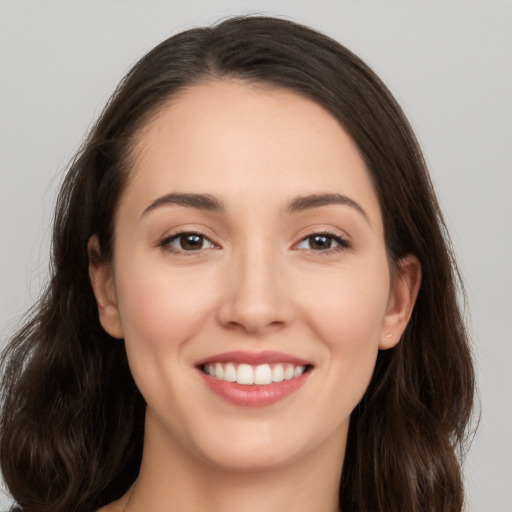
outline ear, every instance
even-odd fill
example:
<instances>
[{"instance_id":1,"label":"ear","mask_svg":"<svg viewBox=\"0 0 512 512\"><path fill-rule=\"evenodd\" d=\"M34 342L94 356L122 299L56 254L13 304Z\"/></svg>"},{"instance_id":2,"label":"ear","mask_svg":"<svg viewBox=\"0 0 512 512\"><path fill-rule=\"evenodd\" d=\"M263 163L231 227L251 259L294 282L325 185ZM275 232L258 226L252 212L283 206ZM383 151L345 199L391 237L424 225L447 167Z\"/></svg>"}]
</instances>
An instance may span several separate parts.
<instances>
[{"instance_id":1,"label":"ear","mask_svg":"<svg viewBox=\"0 0 512 512\"><path fill-rule=\"evenodd\" d=\"M383 321L379 349L384 350L394 347L399 341L410 319L420 287L421 281L421 265L417 257L413 255L408 255L400 260L391 284L386 313Z\"/></svg>"},{"instance_id":2,"label":"ear","mask_svg":"<svg viewBox=\"0 0 512 512\"><path fill-rule=\"evenodd\" d=\"M113 337L120 339L124 337L116 297L113 268L111 264L101 260L101 250L97 236L93 235L88 242L89 266L89 276L98 307L99 316L100 322L105 331Z\"/></svg>"}]
</instances>

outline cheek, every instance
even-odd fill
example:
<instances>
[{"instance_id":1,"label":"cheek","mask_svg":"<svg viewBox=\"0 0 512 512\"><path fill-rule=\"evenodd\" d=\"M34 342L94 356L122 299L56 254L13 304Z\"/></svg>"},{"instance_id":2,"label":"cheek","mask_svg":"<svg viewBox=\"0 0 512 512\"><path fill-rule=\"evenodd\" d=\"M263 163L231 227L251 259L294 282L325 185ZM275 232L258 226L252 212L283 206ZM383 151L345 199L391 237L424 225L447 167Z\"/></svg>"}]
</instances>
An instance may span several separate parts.
<instances>
[{"instance_id":1,"label":"cheek","mask_svg":"<svg viewBox=\"0 0 512 512\"><path fill-rule=\"evenodd\" d=\"M313 290L309 295L303 297L303 315L317 340L321 342L326 356L323 360L329 367L327 386L338 396L341 389L345 391L346 402L339 405L350 409L355 407L365 391L374 369L381 334L382 324L386 311L389 293L389 283L387 267L380 271L370 272L366 271L345 273L340 272Z\"/></svg>"},{"instance_id":2,"label":"cheek","mask_svg":"<svg viewBox=\"0 0 512 512\"><path fill-rule=\"evenodd\" d=\"M205 275L189 274L182 269L177 269L158 261L139 261L135 253L130 258L118 259L116 270L117 274L116 285L117 299L128 359L133 376L146 401L155 408L165 410L170 402L177 402L182 391L176 376L180 372L169 371L170 362L175 370L186 365L187 342L195 337L208 320L212 309L212 292Z\"/></svg>"},{"instance_id":3,"label":"cheek","mask_svg":"<svg viewBox=\"0 0 512 512\"><path fill-rule=\"evenodd\" d=\"M317 281L308 294L303 296L304 311L316 328L323 333L323 338L329 341L333 348L354 345L356 349L362 344L378 342L381 327L386 311L389 294L389 280L387 267L378 266L374 272L368 271L368 267L359 269L351 269L347 272L335 271L325 277L321 282Z\"/></svg>"},{"instance_id":4,"label":"cheek","mask_svg":"<svg viewBox=\"0 0 512 512\"><path fill-rule=\"evenodd\" d=\"M198 326L198 318L211 308L213 293L209 277L198 272L191 273L179 268L173 268L158 259L149 263L139 260L135 257L131 260L118 262L119 278L116 283L117 297L121 320L127 341L133 338L136 343L168 346L171 341L191 337Z\"/></svg>"},{"instance_id":5,"label":"cheek","mask_svg":"<svg viewBox=\"0 0 512 512\"><path fill-rule=\"evenodd\" d=\"M118 265L120 278L117 284L118 302L128 359L134 378L147 400L156 398L155 391L163 386L170 395L175 388L171 383L173 376L168 367L170 361L179 366L184 365L188 341L194 338L210 317L209 313L212 308L210 288L201 277L196 278L178 269L169 270L169 266L156 264L148 265L137 265L131 261L128 272L123 272L122 264Z\"/></svg>"}]
</instances>

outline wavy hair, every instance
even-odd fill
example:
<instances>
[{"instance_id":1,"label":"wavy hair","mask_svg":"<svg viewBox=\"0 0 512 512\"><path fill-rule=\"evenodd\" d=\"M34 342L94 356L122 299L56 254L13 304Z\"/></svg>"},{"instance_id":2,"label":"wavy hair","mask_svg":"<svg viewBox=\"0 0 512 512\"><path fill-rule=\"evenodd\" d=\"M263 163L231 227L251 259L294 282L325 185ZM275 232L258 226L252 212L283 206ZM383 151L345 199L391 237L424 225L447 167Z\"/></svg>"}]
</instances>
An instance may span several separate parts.
<instances>
[{"instance_id":1,"label":"wavy hair","mask_svg":"<svg viewBox=\"0 0 512 512\"><path fill-rule=\"evenodd\" d=\"M474 394L474 370L458 297L462 290L448 235L419 146L405 116L384 84L359 58L331 38L297 23L269 17L233 17L211 27L191 29L165 40L140 60L121 82L69 168L58 196L54 220L50 276L46 290L4 352L0 448L1 471L20 512L89 512L122 496L137 477L141 462L145 404L130 374L123 342L111 338L101 327L88 274L87 240L96 233L104 260L112 257L115 210L127 181L138 133L172 96L195 84L230 79L288 89L312 99L333 114L352 138L363 157L380 202L385 228L385 238L391 266L407 254L415 254L422 264L422 283L411 320L398 346L379 353L373 377L361 402L352 413L339 493L342 512L460 512L464 503L461 463L467 441Z\"/></svg>"}]
</instances>

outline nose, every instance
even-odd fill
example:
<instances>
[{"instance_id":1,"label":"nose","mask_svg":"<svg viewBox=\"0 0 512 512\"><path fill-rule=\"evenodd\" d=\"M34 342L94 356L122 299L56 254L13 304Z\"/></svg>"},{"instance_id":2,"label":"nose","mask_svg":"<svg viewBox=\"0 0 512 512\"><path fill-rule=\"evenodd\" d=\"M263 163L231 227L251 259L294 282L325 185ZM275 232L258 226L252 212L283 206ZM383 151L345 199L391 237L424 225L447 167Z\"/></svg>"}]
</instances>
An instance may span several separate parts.
<instances>
[{"instance_id":1,"label":"nose","mask_svg":"<svg viewBox=\"0 0 512 512\"><path fill-rule=\"evenodd\" d=\"M282 262L268 250L246 250L243 254L239 254L231 259L227 278L222 295L222 300L218 310L218 320L226 328L242 330L251 335L261 335L278 330L290 322L292 315L292 308L288 296L285 276Z\"/></svg>"}]
</instances>

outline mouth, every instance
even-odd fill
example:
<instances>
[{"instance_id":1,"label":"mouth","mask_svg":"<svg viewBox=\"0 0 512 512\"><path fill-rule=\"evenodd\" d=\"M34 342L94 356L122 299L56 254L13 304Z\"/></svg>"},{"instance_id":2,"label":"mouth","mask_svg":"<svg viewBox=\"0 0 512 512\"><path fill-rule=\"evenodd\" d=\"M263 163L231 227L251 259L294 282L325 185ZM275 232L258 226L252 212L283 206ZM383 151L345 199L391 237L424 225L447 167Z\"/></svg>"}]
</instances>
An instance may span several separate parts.
<instances>
[{"instance_id":1,"label":"mouth","mask_svg":"<svg viewBox=\"0 0 512 512\"><path fill-rule=\"evenodd\" d=\"M267 363L256 365L232 362L217 362L204 364L199 366L200 370L207 375L216 379L230 383L236 383L247 386L265 386L274 383L278 383L298 378L306 372L311 370L312 365L295 365L291 363Z\"/></svg>"},{"instance_id":2,"label":"mouth","mask_svg":"<svg viewBox=\"0 0 512 512\"><path fill-rule=\"evenodd\" d=\"M208 388L218 396L232 404L245 407L260 407L270 405L280 401L300 389L308 379L314 367L309 361L286 354L272 351L259 352L261 353L243 352L231 352L217 355L198 362L196 366Z\"/></svg>"}]
</instances>

